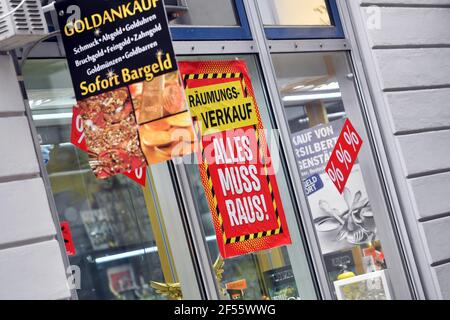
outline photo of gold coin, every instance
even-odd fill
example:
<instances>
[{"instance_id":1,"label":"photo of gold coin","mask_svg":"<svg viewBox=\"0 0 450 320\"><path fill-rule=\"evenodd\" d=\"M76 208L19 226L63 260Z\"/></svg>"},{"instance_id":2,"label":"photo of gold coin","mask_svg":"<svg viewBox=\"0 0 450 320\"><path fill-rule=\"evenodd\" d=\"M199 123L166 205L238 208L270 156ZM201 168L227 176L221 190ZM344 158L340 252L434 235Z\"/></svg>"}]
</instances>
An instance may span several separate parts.
<instances>
[{"instance_id":1,"label":"photo of gold coin","mask_svg":"<svg viewBox=\"0 0 450 320\"><path fill-rule=\"evenodd\" d=\"M163 106L166 112L170 114L174 114L183 111L185 108L185 99L183 91L181 87L178 83L174 83L165 87L163 94Z\"/></svg>"},{"instance_id":2,"label":"photo of gold coin","mask_svg":"<svg viewBox=\"0 0 450 320\"><path fill-rule=\"evenodd\" d=\"M179 82L179 75L178 71L173 71L175 72L171 72L164 75L164 78L167 83L178 82Z\"/></svg>"},{"instance_id":3,"label":"photo of gold coin","mask_svg":"<svg viewBox=\"0 0 450 320\"><path fill-rule=\"evenodd\" d=\"M142 127L143 129L148 131L168 131L171 127L167 121L163 120L160 120L152 122L142 125Z\"/></svg>"},{"instance_id":4,"label":"photo of gold coin","mask_svg":"<svg viewBox=\"0 0 450 320\"><path fill-rule=\"evenodd\" d=\"M139 124L158 119L164 116L163 102L164 80L164 76L159 76L148 82L147 81L142 83L142 88L135 88L135 93L139 99L135 99L139 104L139 109L140 111L139 116L137 119Z\"/></svg>"}]
</instances>

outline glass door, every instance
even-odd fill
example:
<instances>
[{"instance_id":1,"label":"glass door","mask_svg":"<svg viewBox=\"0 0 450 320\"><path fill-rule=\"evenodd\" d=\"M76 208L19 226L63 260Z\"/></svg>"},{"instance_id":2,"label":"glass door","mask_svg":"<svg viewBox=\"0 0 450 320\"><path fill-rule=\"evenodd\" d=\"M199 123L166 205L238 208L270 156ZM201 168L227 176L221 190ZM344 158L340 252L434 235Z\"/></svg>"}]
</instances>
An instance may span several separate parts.
<instances>
[{"instance_id":1,"label":"glass door","mask_svg":"<svg viewBox=\"0 0 450 320\"><path fill-rule=\"evenodd\" d=\"M279 138L278 131L274 129L271 111L257 56L253 55L211 55L207 56L186 56L178 57L178 61L240 60L244 60L250 73L250 76L267 135L269 147L276 172L276 176L280 191L282 200L293 243L292 245L246 255L224 260L220 258L211 214L202 184L197 164L190 164L191 158L185 157L183 165L178 165L179 181L186 186L186 200L191 203L194 213L193 223L199 223L203 237L199 240L205 243L206 250L203 259L209 259L209 265L213 267L212 271L215 277L217 294L222 299L233 299L232 290L226 290L237 286L243 290L243 299L260 300L298 300L317 299L316 286L309 259L309 254L304 244L303 232L299 228L297 209L292 198L292 191L287 178L289 173L284 169L279 147Z\"/></svg>"}]
</instances>

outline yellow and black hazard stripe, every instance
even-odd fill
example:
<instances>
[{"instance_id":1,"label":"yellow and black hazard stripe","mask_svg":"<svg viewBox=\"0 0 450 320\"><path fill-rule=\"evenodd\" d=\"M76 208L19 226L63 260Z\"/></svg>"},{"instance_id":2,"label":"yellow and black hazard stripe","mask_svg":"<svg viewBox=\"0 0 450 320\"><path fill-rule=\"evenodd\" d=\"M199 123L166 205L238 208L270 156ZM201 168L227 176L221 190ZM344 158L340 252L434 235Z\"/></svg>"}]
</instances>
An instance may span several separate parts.
<instances>
[{"instance_id":1,"label":"yellow and black hazard stripe","mask_svg":"<svg viewBox=\"0 0 450 320\"><path fill-rule=\"evenodd\" d=\"M204 74L188 74L184 75L183 80L184 88L188 87L187 81L192 80L215 79L240 79L243 87L244 93L247 98L248 94L248 91L247 86L244 79L244 74L242 73L208 73Z\"/></svg>"}]
</instances>

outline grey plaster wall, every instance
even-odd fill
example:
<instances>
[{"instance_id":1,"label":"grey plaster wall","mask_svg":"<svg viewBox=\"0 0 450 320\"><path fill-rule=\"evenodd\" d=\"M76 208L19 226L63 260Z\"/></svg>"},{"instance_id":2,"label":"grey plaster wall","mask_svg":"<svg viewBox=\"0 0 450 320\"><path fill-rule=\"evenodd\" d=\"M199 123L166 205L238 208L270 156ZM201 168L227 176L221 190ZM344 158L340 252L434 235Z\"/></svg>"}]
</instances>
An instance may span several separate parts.
<instances>
[{"instance_id":1,"label":"grey plaster wall","mask_svg":"<svg viewBox=\"0 0 450 320\"><path fill-rule=\"evenodd\" d=\"M41 175L29 125L25 112L24 103L11 56L7 55L0 55L0 210L0 299L67 299L71 296L60 246L56 238L56 227L51 212L43 180Z\"/></svg>"},{"instance_id":2,"label":"grey plaster wall","mask_svg":"<svg viewBox=\"0 0 450 320\"><path fill-rule=\"evenodd\" d=\"M356 37L359 42L364 67L373 71L369 73L369 80L373 95L377 97L375 107L378 114L385 115L384 140L386 150L398 150L388 155L391 162L395 182L399 188L405 189L400 197L401 205L411 239L427 297L450 299L450 0L347 0L352 3L348 7L353 18Z\"/></svg>"}]
</instances>

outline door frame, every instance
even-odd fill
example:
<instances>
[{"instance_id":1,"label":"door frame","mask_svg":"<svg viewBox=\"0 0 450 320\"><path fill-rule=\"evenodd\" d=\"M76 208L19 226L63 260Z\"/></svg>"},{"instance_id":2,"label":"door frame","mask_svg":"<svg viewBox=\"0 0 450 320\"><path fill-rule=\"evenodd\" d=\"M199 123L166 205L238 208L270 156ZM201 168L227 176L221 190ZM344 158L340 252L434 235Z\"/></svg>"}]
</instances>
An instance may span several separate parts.
<instances>
[{"instance_id":1,"label":"door frame","mask_svg":"<svg viewBox=\"0 0 450 320\"><path fill-rule=\"evenodd\" d=\"M369 40L365 34L365 30L361 30L361 26L365 26L366 22L358 2L339 0L338 6L346 33L352 47L350 54L354 67L361 98L364 99L364 104L366 116L369 120L371 136L377 149L375 154L378 158L382 178L388 192L386 197L391 208L393 221L404 256L405 269L407 269L411 288L414 298L423 300L432 297L438 297L439 293L431 288L436 288L434 279L429 272L419 272L429 266L424 255L416 255L413 250L424 252L423 243L413 240L421 238L414 216L402 213L413 212L407 185L404 178L397 172L403 172L401 164L396 161L392 160L392 154L398 153L389 122L385 121L389 116L385 108L376 108L377 105L384 106L383 97L373 93L380 84L369 79L377 79L375 67L372 63L367 63L362 57L372 55Z\"/></svg>"},{"instance_id":2,"label":"door frame","mask_svg":"<svg viewBox=\"0 0 450 320\"><path fill-rule=\"evenodd\" d=\"M385 173L380 169L378 152L381 152L374 140L370 129L373 125L373 119L367 116L367 106L364 92L359 90L359 79L366 79L360 71L356 74L355 66L351 57L361 60L359 56L355 56L352 39L316 40L312 41L290 40L273 40L267 41L255 1L247 0L249 20L255 40L264 47L259 51L264 71L264 77L268 84L272 104L278 123L284 145L285 155L291 172L295 172L292 182L295 187L297 200L301 209L301 219L305 226L313 258L316 263L316 270L321 286L322 293L325 299L332 299L334 289L330 288L318 241L312 219L309 213L309 205L300 180L300 175L290 141L290 132L286 125L287 121L283 109L282 99L276 83L276 76L271 57L272 53L338 52L342 51L346 53L349 71L346 75L349 81L344 81L345 87L341 89L344 98L348 101L345 105L347 113L370 146L362 150L359 157L364 171L365 181L371 181L370 186L366 183L366 188L370 199L380 216L376 221L388 265L392 286L396 299L414 299L416 294L403 248L404 241L400 238L396 217L391 207L389 195L392 191L385 184ZM347 33L348 26L344 24ZM343 21L348 24L348 20Z\"/></svg>"}]
</instances>

